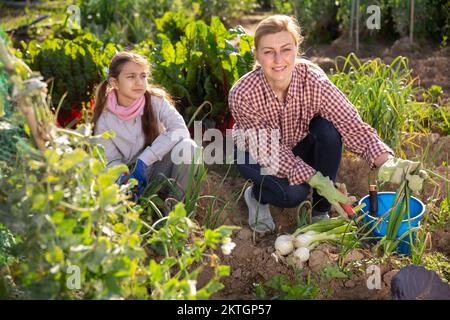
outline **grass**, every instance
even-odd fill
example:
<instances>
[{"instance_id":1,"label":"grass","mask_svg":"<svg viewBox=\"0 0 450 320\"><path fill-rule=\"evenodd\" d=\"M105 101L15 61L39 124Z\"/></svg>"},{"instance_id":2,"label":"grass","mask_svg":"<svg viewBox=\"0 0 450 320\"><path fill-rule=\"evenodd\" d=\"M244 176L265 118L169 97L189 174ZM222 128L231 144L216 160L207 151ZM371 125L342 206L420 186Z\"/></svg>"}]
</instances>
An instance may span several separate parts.
<instances>
[{"instance_id":1,"label":"grass","mask_svg":"<svg viewBox=\"0 0 450 320\"><path fill-rule=\"evenodd\" d=\"M204 221L205 225L211 226L218 226L226 222L227 218L232 214L236 216L236 218L241 219L234 209L239 201L243 196L245 190L247 186L247 184L232 193L230 197L230 200L226 201L220 198L218 194L226 179L228 174L228 170L226 175L225 175L218 186L214 189L212 197L213 201L208 204L206 209L207 211ZM220 208L220 204L224 205Z\"/></svg>"},{"instance_id":2,"label":"grass","mask_svg":"<svg viewBox=\"0 0 450 320\"><path fill-rule=\"evenodd\" d=\"M414 87L414 80L412 77L407 58L402 57L398 57L389 65L385 64L379 59L370 60L364 63L359 60L355 54L351 53L348 57L336 57L336 71L329 76L331 80L348 98L357 108L362 119L376 129L382 140L397 151L401 148L400 133L413 116L410 106L418 89ZM338 66L342 64L342 69Z\"/></svg>"}]
</instances>

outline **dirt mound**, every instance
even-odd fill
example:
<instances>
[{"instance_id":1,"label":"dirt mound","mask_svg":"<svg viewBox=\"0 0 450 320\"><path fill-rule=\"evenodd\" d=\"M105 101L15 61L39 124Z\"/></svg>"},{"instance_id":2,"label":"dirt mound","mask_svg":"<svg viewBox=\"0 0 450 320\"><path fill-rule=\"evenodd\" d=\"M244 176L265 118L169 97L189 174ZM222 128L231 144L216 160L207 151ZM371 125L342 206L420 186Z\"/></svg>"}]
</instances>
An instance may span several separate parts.
<instances>
[{"instance_id":1,"label":"dirt mound","mask_svg":"<svg viewBox=\"0 0 450 320\"><path fill-rule=\"evenodd\" d=\"M435 231L432 236L433 249L437 251L441 252L447 256L448 257L450 257L450 226Z\"/></svg>"},{"instance_id":2,"label":"dirt mound","mask_svg":"<svg viewBox=\"0 0 450 320\"><path fill-rule=\"evenodd\" d=\"M273 234L261 238L257 236L254 240L254 233L249 229L245 227L234 234L233 241L237 244L231 255L221 257L221 262L231 267L231 275L223 279L224 289L212 297L214 299L255 299L255 284L260 283L264 283L278 274L283 274L287 275L293 279L293 269L276 261L272 254L274 251L273 244L277 235Z\"/></svg>"},{"instance_id":3,"label":"dirt mound","mask_svg":"<svg viewBox=\"0 0 450 320\"><path fill-rule=\"evenodd\" d=\"M346 156L342 158L340 166L337 177L337 181L341 183L345 183L347 190L350 194L360 198L368 194L368 179L370 170L369 166L366 161L355 156L351 154L346 154Z\"/></svg>"},{"instance_id":4,"label":"dirt mound","mask_svg":"<svg viewBox=\"0 0 450 320\"><path fill-rule=\"evenodd\" d=\"M415 43L410 43L409 37L404 37L397 40L393 43L391 47L385 49L382 54L382 58L388 60L392 59L398 56L402 56L407 57L411 59L412 58L420 57L422 53L421 52L421 48L419 44Z\"/></svg>"},{"instance_id":5,"label":"dirt mound","mask_svg":"<svg viewBox=\"0 0 450 320\"><path fill-rule=\"evenodd\" d=\"M450 94L450 48L448 48L430 56L426 58L422 59L418 59L412 63L413 73L415 75L418 77L418 82L422 87L428 88L435 84L441 86L443 90L444 94L444 100L448 101Z\"/></svg>"}]
</instances>

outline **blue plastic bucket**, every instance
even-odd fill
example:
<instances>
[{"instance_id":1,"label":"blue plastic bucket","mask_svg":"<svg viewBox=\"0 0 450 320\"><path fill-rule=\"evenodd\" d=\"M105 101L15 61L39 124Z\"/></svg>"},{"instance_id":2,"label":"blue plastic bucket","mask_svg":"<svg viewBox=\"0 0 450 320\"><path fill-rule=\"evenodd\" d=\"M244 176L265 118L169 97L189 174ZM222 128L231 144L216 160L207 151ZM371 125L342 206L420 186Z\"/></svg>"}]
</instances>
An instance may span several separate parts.
<instances>
[{"instance_id":1,"label":"blue plastic bucket","mask_svg":"<svg viewBox=\"0 0 450 320\"><path fill-rule=\"evenodd\" d=\"M411 196L409 205L410 207L410 216L409 223L407 216L401 223L396 238L400 238L405 233L412 228L418 227L419 223L425 212L425 205L418 199ZM378 216L381 216L391 209L394 203L395 197L395 192L378 192ZM364 204L366 205L362 211L364 213L368 212L363 218L364 223L370 228L378 221L379 217L373 217L368 213L370 205L369 198L369 194L360 200L359 204ZM387 214L378 224L373 230L372 233L375 237L382 237L386 235L390 214ZM410 244L410 238L407 234L399 243L396 249L398 253L410 255L411 251ZM412 239L415 240L415 232L412 232ZM399 204L396 209L396 213L399 208Z\"/></svg>"}]
</instances>

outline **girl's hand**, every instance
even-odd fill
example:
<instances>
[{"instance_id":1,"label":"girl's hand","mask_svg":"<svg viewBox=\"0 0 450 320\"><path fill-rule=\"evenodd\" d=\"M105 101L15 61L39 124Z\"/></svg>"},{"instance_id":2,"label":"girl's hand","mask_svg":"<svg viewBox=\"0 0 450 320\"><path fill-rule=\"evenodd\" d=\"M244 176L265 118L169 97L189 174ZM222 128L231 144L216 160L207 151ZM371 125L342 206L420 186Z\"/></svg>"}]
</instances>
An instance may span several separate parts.
<instances>
[{"instance_id":1,"label":"girl's hand","mask_svg":"<svg viewBox=\"0 0 450 320\"><path fill-rule=\"evenodd\" d=\"M147 166L143 161L139 159L136 163L133 173L130 175L130 179L133 178L137 180L138 182L136 194L138 196L140 196L147 183L145 172L147 168Z\"/></svg>"},{"instance_id":2,"label":"girl's hand","mask_svg":"<svg viewBox=\"0 0 450 320\"><path fill-rule=\"evenodd\" d=\"M120 186L120 185L128 183L128 181L130 177L129 172L127 171L123 173L122 173L118 179L117 179L116 183Z\"/></svg>"}]
</instances>

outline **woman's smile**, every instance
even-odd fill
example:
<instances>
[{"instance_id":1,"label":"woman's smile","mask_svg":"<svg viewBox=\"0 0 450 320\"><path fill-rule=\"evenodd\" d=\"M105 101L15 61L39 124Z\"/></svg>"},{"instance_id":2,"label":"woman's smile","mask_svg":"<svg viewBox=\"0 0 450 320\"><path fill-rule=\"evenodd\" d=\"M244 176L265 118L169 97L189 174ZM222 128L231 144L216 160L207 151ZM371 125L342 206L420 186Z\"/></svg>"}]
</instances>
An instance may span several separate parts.
<instances>
[{"instance_id":1,"label":"woman's smile","mask_svg":"<svg viewBox=\"0 0 450 320\"><path fill-rule=\"evenodd\" d=\"M282 72L286 70L287 68L287 66L282 66L280 67L273 67L272 70L274 70L276 72Z\"/></svg>"}]
</instances>

